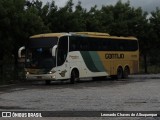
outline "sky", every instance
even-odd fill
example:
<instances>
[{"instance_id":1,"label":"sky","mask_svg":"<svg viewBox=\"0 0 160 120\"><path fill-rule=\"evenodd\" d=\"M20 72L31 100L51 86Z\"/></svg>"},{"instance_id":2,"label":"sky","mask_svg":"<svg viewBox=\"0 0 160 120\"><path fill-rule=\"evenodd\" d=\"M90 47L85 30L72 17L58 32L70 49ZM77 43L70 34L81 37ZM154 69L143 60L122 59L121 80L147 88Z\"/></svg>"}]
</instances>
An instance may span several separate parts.
<instances>
[{"instance_id":1,"label":"sky","mask_svg":"<svg viewBox=\"0 0 160 120\"><path fill-rule=\"evenodd\" d=\"M159 7L160 9L160 0L130 0L131 7L132 6L133 6L137 8L138 7L142 7L143 10L149 12L153 11L157 8L155 7ZM97 5L99 9L100 8L101 8L102 5L112 5L116 4L118 0L77 0L73 0L74 4L76 4L79 2L77 1L81 1L83 8L91 9L89 8L93 6L96 5ZM59 7L63 7L66 3L69 0L54 0L56 5ZM45 4L46 2L50 2L53 0L40 0ZM120 0L123 2L127 2L129 0Z\"/></svg>"}]
</instances>

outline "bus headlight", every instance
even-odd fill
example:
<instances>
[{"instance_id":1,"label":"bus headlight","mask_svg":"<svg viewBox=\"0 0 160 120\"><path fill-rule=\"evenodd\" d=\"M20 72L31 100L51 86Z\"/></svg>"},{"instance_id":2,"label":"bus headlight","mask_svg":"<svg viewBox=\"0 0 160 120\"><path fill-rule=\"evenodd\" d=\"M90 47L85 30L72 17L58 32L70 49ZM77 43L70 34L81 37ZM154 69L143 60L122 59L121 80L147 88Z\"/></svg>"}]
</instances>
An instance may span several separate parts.
<instances>
[{"instance_id":1,"label":"bus headlight","mask_svg":"<svg viewBox=\"0 0 160 120\"><path fill-rule=\"evenodd\" d=\"M52 74L56 72L57 71L52 71L48 72L48 74Z\"/></svg>"},{"instance_id":2,"label":"bus headlight","mask_svg":"<svg viewBox=\"0 0 160 120\"><path fill-rule=\"evenodd\" d=\"M52 74L51 70L49 73L50 74Z\"/></svg>"}]
</instances>

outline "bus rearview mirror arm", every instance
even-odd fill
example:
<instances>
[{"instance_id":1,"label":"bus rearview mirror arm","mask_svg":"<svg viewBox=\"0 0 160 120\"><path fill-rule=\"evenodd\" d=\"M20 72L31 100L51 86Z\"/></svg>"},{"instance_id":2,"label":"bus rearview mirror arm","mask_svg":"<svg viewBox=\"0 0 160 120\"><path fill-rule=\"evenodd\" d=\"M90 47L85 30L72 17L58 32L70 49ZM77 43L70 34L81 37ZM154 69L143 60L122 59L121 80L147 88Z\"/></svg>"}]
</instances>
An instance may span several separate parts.
<instances>
[{"instance_id":1,"label":"bus rearview mirror arm","mask_svg":"<svg viewBox=\"0 0 160 120\"><path fill-rule=\"evenodd\" d=\"M25 46L23 46L19 48L18 53L18 57L21 58L22 57L21 53L23 52L21 51L25 49Z\"/></svg>"},{"instance_id":2,"label":"bus rearview mirror arm","mask_svg":"<svg viewBox=\"0 0 160 120\"><path fill-rule=\"evenodd\" d=\"M55 57L56 56L56 52L57 46L58 45L53 46L52 51L52 56Z\"/></svg>"}]
</instances>

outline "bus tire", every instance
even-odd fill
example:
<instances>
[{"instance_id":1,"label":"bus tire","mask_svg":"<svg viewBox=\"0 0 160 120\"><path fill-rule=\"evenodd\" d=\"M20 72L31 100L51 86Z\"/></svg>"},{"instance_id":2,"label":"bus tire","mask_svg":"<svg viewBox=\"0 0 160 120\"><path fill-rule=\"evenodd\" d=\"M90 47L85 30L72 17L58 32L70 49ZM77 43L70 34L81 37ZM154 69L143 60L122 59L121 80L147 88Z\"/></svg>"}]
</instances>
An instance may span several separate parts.
<instances>
[{"instance_id":1,"label":"bus tire","mask_svg":"<svg viewBox=\"0 0 160 120\"><path fill-rule=\"evenodd\" d=\"M125 66L123 73L123 78L126 78L124 79L128 78L129 73L130 75L130 70L128 66Z\"/></svg>"},{"instance_id":2,"label":"bus tire","mask_svg":"<svg viewBox=\"0 0 160 120\"><path fill-rule=\"evenodd\" d=\"M123 69L120 65L117 70L117 79L122 79L123 77Z\"/></svg>"},{"instance_id":3,"label":"bus tire","mask_svg":"<svg viewBox=\"0 0 160 120\"><path fill-rule=\"evenodd\" d=\"M79 79L79 73L77 69L73 69L71 73L70 82L70 84L74 84L75 82L75 81Z\"/></svg>"},{"instance_id":4,"label":"bus tire","mask_svg":"<svg viewBox=\"0 0 160 120\"><path fill-rule=\"evenodd\" d=\"M52 80L45 80L45 84L48 85L50 85L51 81Z\"/></svg>"}]
</instances>

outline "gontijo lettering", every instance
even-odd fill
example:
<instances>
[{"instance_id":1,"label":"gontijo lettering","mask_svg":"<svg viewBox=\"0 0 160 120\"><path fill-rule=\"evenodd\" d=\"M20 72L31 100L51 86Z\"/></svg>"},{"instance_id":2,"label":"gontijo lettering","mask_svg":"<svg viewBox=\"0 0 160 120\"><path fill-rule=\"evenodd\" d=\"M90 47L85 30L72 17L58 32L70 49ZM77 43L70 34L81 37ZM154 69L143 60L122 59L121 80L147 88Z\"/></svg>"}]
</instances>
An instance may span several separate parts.
<instances>
[{"instance_id":1,"label":"gontijo lettering","mask_svg":"<svg viewBox=\"0 0 160 120\"><path fill-rule=\"evenodd\" d=\"M105 58L108 59L123 59L124 58L124 54L105 54Z\"/></svg>"}]
</instances>

